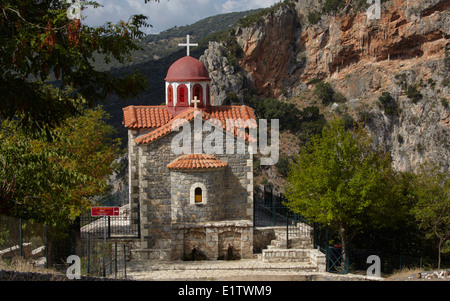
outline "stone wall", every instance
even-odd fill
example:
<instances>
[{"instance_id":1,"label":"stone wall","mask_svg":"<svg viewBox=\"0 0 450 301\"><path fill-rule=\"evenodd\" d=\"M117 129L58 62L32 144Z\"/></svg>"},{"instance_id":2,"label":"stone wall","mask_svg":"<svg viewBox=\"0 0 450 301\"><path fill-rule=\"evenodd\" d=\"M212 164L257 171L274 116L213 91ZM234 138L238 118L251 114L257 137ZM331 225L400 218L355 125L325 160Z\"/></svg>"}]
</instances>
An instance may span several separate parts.
<instances>
[{"instance_id":1,"label":"stone wall","mask_svg":"<svg viewBox=\"0 0 450 301\"><path fill-rule=\"evenodd\" d=\"M233 253L242 259L246 259L253 258L253 226L251 221L242 220L240 221L225 221L190 224L174 224L172 235L172 260L181 260L187 255L191 253L194 248L199 252L205 255L207 260L215 260L224 257L231 245Z\"/></svg>"},{"instance_id":2,"label":"stone wall","mask_svg":"<svg viewBox=\"0 0 450 301\"><path fill-rule=\"evenodd\" d=\"M224 212L223 208L225 203L225 192L223 188L222 182L225 178L225 170L219 169L220 170L202 171L185 171L171 172L172 222L179 223L189 223L213 221L219 221L224 219ZM205 196L202 204L192 204L191 199L191 186L199 182L204 185L206 191L204 191Z\"/></svg>"},{"instance_id":3,"label":"stone wall","mask_svg":"<svg viewBox=\"0 0 450 301\"><path fill-rule=\"evenodd\" d=\"M133 141L129 142L130 156L130 199L132 204L140 203L141 233L141 239L140 250L165 250L151 256L161 259L168 259L175 256L168 256L173 238L172 231L172 223L188 223L186 224L213 222L224 220L246 220L251 223L253 219L253 156L246 150L245 154L238 154L236 150L237 144L235 140L235 153L226 155L226 142L223 146L223 154L213 154L217 159L227 163L227 167L221 170L182 172L168 170L167 165L182 155L177 155L172 152L171 143L177 131L159 139L148 145L136 145ZM193 184L198 182L206 186L208 197L205 205L189 205L190 190ZM128 139L133 139L140 133L131 133ZM252 238L248 243L252 245ZM195 137L193 131L191 137Z\"/></svg>"}]
</instances>

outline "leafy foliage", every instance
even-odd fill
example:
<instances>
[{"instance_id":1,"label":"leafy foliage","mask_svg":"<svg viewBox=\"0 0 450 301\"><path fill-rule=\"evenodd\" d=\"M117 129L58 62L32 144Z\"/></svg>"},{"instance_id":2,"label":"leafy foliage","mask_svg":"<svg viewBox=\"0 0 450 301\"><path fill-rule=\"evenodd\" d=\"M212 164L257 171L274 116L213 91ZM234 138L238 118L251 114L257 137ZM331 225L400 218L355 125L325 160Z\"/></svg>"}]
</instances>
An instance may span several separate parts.
<instances>
[{"instance_id":1,"label":"leafy foliage","mask_svg":"<svg viewBox=\"0 0 450 301\"><path fill-rule=\"evenodd\" d=\"M33 220L51 225L64 225L69 220L73 219L89 206L91 197L104 194L107 188L105 177L111 174L114 169L113 161L120 154L119 147L119 141L111 138L112 128L106 124L107 114L100 108L92 110L81 110L84 114L69 119L66 124L57 128L54 142L49 142L45 137L35 138L30 137L15 121L5 121L1 124L0 133L0 154L9 163L6 167L6 172L1 174L1 180L11 181L14 177L14 193L9 202L1 202L0 207L14 216Z\"/></svg>"},{"instance_id":2,"label":"leafy foliage","mask_svg":"<svg viewBox=\"0 0 450 301\"><path fill-rule=\"evenodd\" d=\"M330 84L326 82L320 81L316 86L314 92L317 97L322 101L322 104L326 105L331 104L334 100L334 94L335 94L334 90Z\"/></svg>"},{"instance_id":3,"label":"leafy foliage","mask_svg":"<svg viewBox=\"0 0 450 301\"><path fill-rule=\"evenodd\" d=\"M255 100L251 105L255 108L257 116L262 119L280 119L280 130L291 130L295 131L299 129L300 123L300 111L294 104L290 103L283 102L276 99L271 98L267 98L262 101Z\"/></svg>"},{"instance_id":4,"label":"leafy foliage","mask_svg":"<svg viewBox=\"0 0 450 301\"><path fill-rule=\"evenodd\" d=\"M144 88L145 80L137 73L115 77L111 73L98 71L92 66L93 54L97 52L103 55L104 63L109 63L112 59L122 62L129 58L130 52L138 48L134 40L144 36L139 27L148 26L144 15L133 15L128 22L121 21L117 24L107 23L101 27L92 27L82 24L81 20L68 20L67 11L70 4L65 1L56 0L48 1L33 1L29 0L17 1L5 0L0 3L0 72L2 79L0 86L0 97L1 103L0 118L18 118L20 125L32 134L42 130L49 132L66 118L76 113L79 106L86 104L92 105L99 101L103 101L113 92L123 98L137 95ZM58 80L59 91L55 93L47 89L41 89L42 83L54 79ZM83 2L85 6L99 7L96 2Z\"/></svg>"},{"instance_id":5,"label":"leafy foliage","mask_svg":"<svg viewBox=\"0 0 450 301\"><path fill-rule=\"evenodd\" d=\"M344 248L354 235L359 232L364 224L381 218L379 212L390 203L389 197L390 185L393 182L388 179L392 173L391 164L388 157L381 152L373 149L369 135L360 127L353 131L346 131L344 123L341 119L335 119L330 122L330 125L323 128L322 135L313 137L310 143L302 149L292 165L288 175L287 195L288 199L287 205L295 212L299 213L312 221L324 224L340 233L341 241Z\"/></svg>"},{"instance_id":6,"label":"leafy foliage","mask_svg":"<svg viewBox=\"0 0 450 301\"><path fill-rule=\"evenodd\" d=\"M412 211L420 226L425 232L427 238L434 238L438 240L439 269L440 268L441 258L441 253L445 253L450 252L448 247L450 238L450 177L448 173L444 173L439 170L439 166L427 165L423 165L414 180L413 192L416 202Z\"/></svg>"},{"instance_id":7,"label":"leafy foliage","mask_svg":"<svg viewBox=\"0 0 450 301\"><path fill-rule=\"evenodd\" d=\"M381 105L381 106L386 114L392 116L397 116L399 112L398 111L398 106L395 100L390 94L389 92L383 92L381 96L379 97L379 101Z\"/></svg>"},{"instance_id":8,"label":"leafy foliage","mask_svg":"<svg viewBox=\"0 0 450 301\"><path fill-rule=\"evenodd\" d=\"M282 7L288 6L293 7L294 7L294 3L290 0L284 0L284 1L276 3L270 7L256 13L246 16L238 21L237 25L244 28L253 26L255 23L259 22L262 18L268 14L273 13L280 9Z\"/></svg>"}]
</instances>

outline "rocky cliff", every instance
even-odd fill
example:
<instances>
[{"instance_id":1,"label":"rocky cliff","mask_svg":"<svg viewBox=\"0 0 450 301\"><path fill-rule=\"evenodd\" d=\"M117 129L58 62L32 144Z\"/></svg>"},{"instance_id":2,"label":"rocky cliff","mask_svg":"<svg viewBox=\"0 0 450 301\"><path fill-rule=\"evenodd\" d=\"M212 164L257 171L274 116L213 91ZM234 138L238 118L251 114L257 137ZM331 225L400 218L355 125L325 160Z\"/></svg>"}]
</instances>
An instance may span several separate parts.
<instances>
[{"instance_id":1,"label":"rocky cliff","mask_svg":"<svg viewBox=\"0 0 450 301\"><path fill-rule=\"evenodd\" d=\"M361 8L361 1L348 0L334 13L323 13L317 21L310 22L309 15L314 11L320 11L322 3L316 0L304 0L280 5L249 26L238 26L235 31L235 38L242 51L239 60L239 68L231 66L224 54L224 45L212 42L202 59L209 69L216 85L215 102L220 105L231 92L239 98L249 90L254 91L262 98L272 97L297 103L300 107L316 103L310 96L316 82L320 80L330 83L335 91L342 93L345 97L342 102L320 107L324 114L330 117L337 112L350 114L355 120L365 120L369 131L373 133L376 141L391 153L396 168L400 170L414 170L419 164L429 160L444 164L444 169L449 169L450 77L450 0L398 0L382 1L381 18L368 20L366 6ZM389 93L395 112L384 110L378 98L384 93Z\"/></svg>"}]
</instances>

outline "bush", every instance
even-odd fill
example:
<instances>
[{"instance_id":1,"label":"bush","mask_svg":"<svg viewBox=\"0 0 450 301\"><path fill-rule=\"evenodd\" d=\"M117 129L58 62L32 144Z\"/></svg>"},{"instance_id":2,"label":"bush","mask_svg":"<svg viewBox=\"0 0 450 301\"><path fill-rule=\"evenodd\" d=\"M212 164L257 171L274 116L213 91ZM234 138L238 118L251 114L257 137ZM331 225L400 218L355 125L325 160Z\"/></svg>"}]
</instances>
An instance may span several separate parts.
<instances>
[{"instance_id":1,"label":"bush","mask_svg":"<svg viewBox=\"0 0 450 301\"><path fill-rule=\"evenodd\" d=\"M317 24L321 19L322 13L319 11L314 10L308 14L308 20L310 24Z\"/></svg>"},{"instance_id":2,"label":"bush","mask_svg":"<svg viewBox=\"0 0 450 301\"><path fill-rule=\"evenodd\" d=\"M393 116L398 114L398 106L395 100L390 94L389 92L383 92L379 99L381 106L386 114L389 115Z\"/></svg>"},{"instance_id":3,"label":"bush","mask_svg":"<svg viewBox=\"0 0 450 301\"><path fill-rule=\"evenodd\" d=\"M340 9L344 7L346 3L345 0L326 0L322 8L322 11L325 13L337 12Z\"/></svg>"},{"instance_id":4,"label":"bush","mask_svg":"<svg viewBox=\"0 0 450 301\"><path fill-rule=\"evenodd\" d=\"M316 87L314 93L322 102L322 104L327 105L333 102L334 100L334 91L331 85L328 83L321 81L316 85Z\"/></svg>"},{"instance_id":5,"label":"bush","mask_svg":"<svg viewBox=\"0 0 450 301\"><path fill-rule=\"evenodd\" d=\"M290 160L290 158L286 156L281 156L279 159L279 160L275 166L276 166L278 173L285 177L288 175Z\"/></svg>"},{"instance_id":6,"label":"bush","mask_svg":"<svg viewBox=\"0 0 450 301\"><path fill-rule=\"evenodd\" d=\"M411 99L414 104L415 104L423 98L423 95L418 91L417 86L409 86L406 91L405 93L407 96L407 97Z\"/></svg>"},{"instance_id":7,"label":"bush","mask_svg":"<svg viewBox=\"0 0 450 301\"><path fill-rule=\"evenodd\" d=\"M295 107L295 105L279 101L278 99L268 98L263 101L256 101L254 106L257 114L260 118L265 119L278 119L280 122L280 130L287 130L298 131L300 124L300 115L301 113L299 109Z\"/></svg>"}]
</instances>

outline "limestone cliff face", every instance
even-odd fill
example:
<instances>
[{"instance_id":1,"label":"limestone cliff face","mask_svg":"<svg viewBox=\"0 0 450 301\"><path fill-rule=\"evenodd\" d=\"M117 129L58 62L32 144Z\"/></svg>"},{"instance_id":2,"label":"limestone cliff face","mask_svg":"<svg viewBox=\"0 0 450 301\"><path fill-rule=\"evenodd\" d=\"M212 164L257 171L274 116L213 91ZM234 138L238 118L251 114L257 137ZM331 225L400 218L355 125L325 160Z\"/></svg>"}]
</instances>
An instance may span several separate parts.
<instances>
[{"instance_id":1,"label":"limestone cliff face","mask_svg":"<svg viewBox=\"0 0 450 301\"><path fill-rule=\"evenodd\" d=\"M205 58L212 74L220 74L225 93L232 91L238 94L249 82L261 97L291 98L300 97L301 92L315 87L306 83L315 78L328 82L346 97L346 102L323 108L331 112L338 107L352 115L357 120L362 113L369 118L366 126L374 135L376 141L392 154L395 166L401 170L414 170L417 165L427 160L443 163L449 169L449 132L450 114L448 102L450 98L450 63L444 59L450 52L450 0L391 0L382 4L381 19L368 20L366 10L356 10L356 1L349 0L346 7L334 15L323 14L318 24L309 24L307 16L313 9L318 10L321 4L316 0L301 0L290 6L284 6L267 15L250 27L236 29L236 40L244 52L240 60L241 70L229 70L226 63L218 61L220 45L210 46L210 52L216 53L216 63ZM398 114L388 114L380 107L378 99L382 92L389 92L398 107ZM412 86L420 97L407 97L406 88Z\"/></svg>"}]
</instances>

